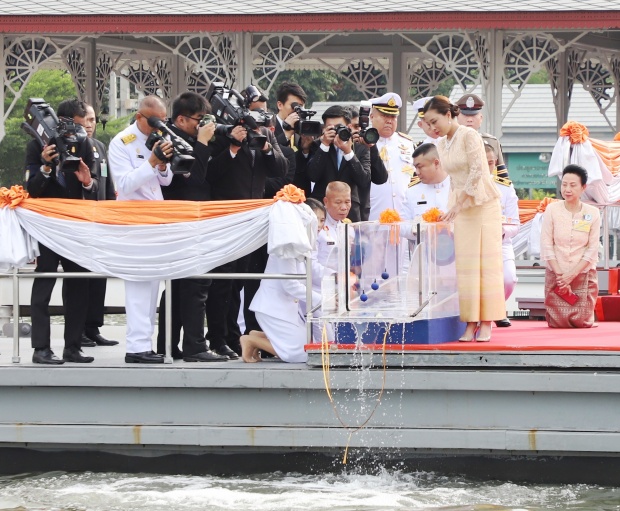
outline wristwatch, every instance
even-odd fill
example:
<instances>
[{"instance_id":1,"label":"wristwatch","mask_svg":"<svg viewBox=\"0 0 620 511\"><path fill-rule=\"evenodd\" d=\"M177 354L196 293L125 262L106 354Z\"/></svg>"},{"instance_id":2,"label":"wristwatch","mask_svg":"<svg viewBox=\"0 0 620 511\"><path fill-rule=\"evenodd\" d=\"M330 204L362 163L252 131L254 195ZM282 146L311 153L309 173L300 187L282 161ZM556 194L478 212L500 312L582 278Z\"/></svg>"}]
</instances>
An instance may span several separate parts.
<instances>
[{"instance_id":1,"label":"wristwatch","mask_svg":"<svg viewBox=\"0 0 620 511\"><path fill-rule=\"evenodd\" d=\"M268 141L267 143L268 147L267 150L261 149L261 151L265 154L267 154L272 151L273 147Z\"/></svg>"}]
</instances>

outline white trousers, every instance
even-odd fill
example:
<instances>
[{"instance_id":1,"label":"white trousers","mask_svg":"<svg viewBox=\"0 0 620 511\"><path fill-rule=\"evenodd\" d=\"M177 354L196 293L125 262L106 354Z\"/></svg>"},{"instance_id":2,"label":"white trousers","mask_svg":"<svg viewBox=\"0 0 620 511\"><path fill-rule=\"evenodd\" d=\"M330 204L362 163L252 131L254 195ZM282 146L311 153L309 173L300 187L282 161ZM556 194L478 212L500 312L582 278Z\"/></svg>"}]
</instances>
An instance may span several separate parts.
<instances>
[{"instance_id":1,"label":"white trousers","mask_svg":"<svg viewBox=\"0 0 620 511\"><path fill-rule=\"evenodd\" d=\"M125 302L127 326L126 329L126 353L139 353L152 351L152 338L154 331L157 304L159 296L159 292L160 280L155 281L143 281L139 282L131 281L124 281L125 285Z\"/></svg>"}]
</instances>

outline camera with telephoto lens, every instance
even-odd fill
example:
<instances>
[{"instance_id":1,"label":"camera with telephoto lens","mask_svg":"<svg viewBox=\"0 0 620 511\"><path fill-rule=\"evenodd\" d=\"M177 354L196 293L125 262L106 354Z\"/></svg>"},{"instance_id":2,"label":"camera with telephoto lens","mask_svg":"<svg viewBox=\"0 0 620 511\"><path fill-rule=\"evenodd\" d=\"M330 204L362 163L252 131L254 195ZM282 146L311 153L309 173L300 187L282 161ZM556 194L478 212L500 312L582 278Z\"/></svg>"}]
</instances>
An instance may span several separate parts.
<instances>
[{"instance_id":1,"label":"camera with telephoto lens","mask_svg":"<svg viewBox=\"0 0 620 511\"><path fill-rule=\"evenodd\" d=\"M296 134L315 137L319 137L322 133L322 126L321 122L308 120L313 116L316 115L316 111L305 109L297 102L292 102L291 106L298 115L300 120L296 122L293 128Z\"/></svg>"},{"instance_id":2,"label":"camera with telephoto lens","mask_svg":"<svg viewBox=\"0 0 620 511\"><path fill-rule=\"evenodd\" d=\"M370 122L370 113L373 105L368 101L361 101L359 109L359 121L360 129L359 136L368 144L376 144L380 138L379 133L375 128L369 128Z\"/></svg>"},{"instance_id":3,"label":"camera with telephoto lens","mask_svg":"<svg viewBox=\"0 0 620 511\"><path fill-rule=\"evenodd\" d=\"M242 145L230 135L232 130L235 126L242 126L246 129L247 136L246 141L249 147L255 149L262 149L267 141L267 137L259 132L255 131L258 127L267 125L267 119L264 112L260 111L250 111L245 104L245 100L239 92L233 89L229 89L225 88L223 83L219 82L212 82L207 93L207 98L218 121L215 131L216 135L222 135L231 139L231 143L235 145Z\"/></svg>"},{"instance_id":4,"label":"camera with telephoto lens","mask_svg":"<svg viewBox=\"0 0 620 511\"><path fill-rule=\"evenodd\" d=\"M172 174L184 174L189 173L195 160L192 146L175 133L160 119L156 117L149 117L147 120L149 126L158 130L150 134L145 143L146 147L153 152L158 159L169 162ZM166 140L163 133L169 135L172 146L172 155L168 158L161 150L161 146ZM154 147L157 141L161 142L159 146Z\"/></svg>"},{"instance_id":5,"label":"camera with telephoto lens","mask_svg":"<svg viewBox=\"0 0 620 511\"><path fill-rule=\"evenodd\" d=\"M55 145L58 156L51 162L57 166L57 170L67 173L72 173L79 169L81 158L77 155L81 153L81 147L88 137L84 127L67 118L58 118L52 107L41 98L30 98L24 112L25 121L20 127L39 142L42 146L49 145Z\"/></svg>"},{"instance_id":6,"label":"camera with telephoto lens","mask_svg":"<svg viewBox=\"0 0 620 511\"><path fill-rule=\"evenodd\" d=\"M207 124L212 122L216 124L217 120L215 116L211 114L204 114L202 120L199 122L198 127L201 127Z\"/></svg>"},{"instance_id":7,"label":"camera with telephoto lens","mask_svg":"<svg viewBox=\"0 0 620 511\"><path fill-rule=\"evenodd\" d=\"M342 124L337 124L331 127L336 131L336 135L343 141L349 141L352 135L352 133L350 129L346 126Z\"/></svg>"}]
</instances>

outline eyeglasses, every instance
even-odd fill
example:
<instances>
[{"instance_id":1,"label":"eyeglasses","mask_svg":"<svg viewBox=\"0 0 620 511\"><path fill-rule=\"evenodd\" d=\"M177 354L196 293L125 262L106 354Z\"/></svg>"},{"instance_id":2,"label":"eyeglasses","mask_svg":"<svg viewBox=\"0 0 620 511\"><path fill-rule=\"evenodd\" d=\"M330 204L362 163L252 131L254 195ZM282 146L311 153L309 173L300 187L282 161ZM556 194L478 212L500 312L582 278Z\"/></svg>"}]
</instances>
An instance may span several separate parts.
<instances>
[{"instance_id":1,"label":"eyeglasses","mask_svg":"<svg viewBox=\"0 0 620 511\"><path fill-rule=\"evenodd\" d=\"M201 118L197 118L185 115L181 115L184 117L188 119L190 119L194 120L198 122L201 122L202 120L202 116Z\"/></svg>"}]
</instances>

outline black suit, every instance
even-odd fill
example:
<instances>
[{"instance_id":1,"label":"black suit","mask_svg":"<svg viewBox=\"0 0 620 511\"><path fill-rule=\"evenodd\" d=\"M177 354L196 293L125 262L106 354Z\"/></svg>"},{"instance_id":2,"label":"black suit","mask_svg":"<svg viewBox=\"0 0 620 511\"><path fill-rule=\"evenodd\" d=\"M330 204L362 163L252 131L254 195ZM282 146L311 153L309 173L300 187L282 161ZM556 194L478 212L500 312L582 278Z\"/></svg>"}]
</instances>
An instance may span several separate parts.
<instances>
[{"instance_id":1,"label":"black suit","mask_svg":"<svg viewBox=\"0 0 620 511\"><path fill-rule=\"evenodd\" d=\"M172 315L171 336L173 352L177 351L182 327L183 336L182 351L185 356L192 356L207 350L204 334L204 316L211 280L186 278L171 280L171 295ZM161 189L165 200L182 200L207 201L211 199L211 187L206 178L213 149L212 144L206 145L170 124L170 128L193 147L193 155L195 160L190 169L189 175L177 174L173 176L171 184ZM165 353L165 291L161 297L159 308L159 322L157 340L157 353Z\"/></svg>"},{"instance_id":2,"label":"black suit","mask_svg":"<svg viewBox=\"0 0 620 511\"><path fill-rule=\"evenodd\" d=\"M307 175L315 184L310 196L323 202L327 185L333 181L339 181L347 183L351 188L351 208L348 218L355 222L361 221L359 188L369 186L371 178L370 155L368 148L363 147L353 152L353 156L349 161L343 155L339 168L337 161L337 149L332 143L327 152L320 148L320 141L315 141L316 148L307 166Z\"/></svg>"},{"instance_id":3,"label":"black suit","mask_svg":"<svg viewBox=\"0 0 620 511\"><path fill-rule=\"evenodd\" d=\"M97 200L116 200L116 194L106 149L105 145L97 139L90 139L92 147L94 164L91 171L97 178L99 186L97 194ZM104 307L107 279L100 278L88 279L89 294L88 295L88 307L85 325L85 331L91 338L95 335L100 333L99 328L103 326L104 318Z\"/></svg>"},{"instance_id":4,"label":"black suit","mask_svg":"<svg viewBox=\"0 0 620 511\"><path fill-rule=\"evenodd\" d=\"M65 187L57 177L58 172L55 167L48 178L39 170L43 164L41 157L42 147L38 141L32 140L27 144L26 159L27 178L26 187L32 197L41 198L96 199L99 187L96 178L91 171L93 185L90 191L84 189L73 172L64 174ZM64 332L65 348L80 349L82 333L84 329L87 311L89 283L87 279L64 279L62 292L65 318L65 327ZM31 311L32 327L31 342L33 348L50 348L50 323L49 304L56 279L38 278L33 281L31 300ZM39 244L40 253L35 271L41 273L56 272L60 262L65 272L86 272L86 270L69 259L62 257L43 245ZM92 169L94 165L92 146L88 140L82 146L79 156Z\"/></svg>"},{"instance_id":5,"label":"black suit","mask_svg":"<svg viewBox=\"0 0 620 511\"><path fill-rule=\"evenodd\" d=\"M267 155L258 149L250 150L245 142L234 158L227 148L211 161L207 178L211 186L213 200L235 200L264 198L266 178L284 178L287 173L287 161L281 151L275 136L268 128L261 128L261 132L268 137L268 141L272 146L272 150ZM240 334L237 322L240 303L239 294L244 281L219 279L213 282L209 295L206 308L208 330L207 335L212 349L220 348L225 344L238 351ZM232 273L247 273L250 263L250 256L246 256L216 268L213 272Z\"/></svg>"},{"instance_id":6,"label":"black suit","mask_svg":"<svg viewBox=\"0 0 620 511\"><path fill-rule=\"evenodd\" d=\"M383 162L380 157L379 152L375 144L369 149L370 154L371 182L367 185L362 187L358 187L358 191L360 204L361 221L368 221L370 210L370 191L371 183L377 184L378 185L386 183L388 178L388 172ZM360 143L354 145L356 154L361 153L366 146Z\"/></svg>"}]
</instances>

